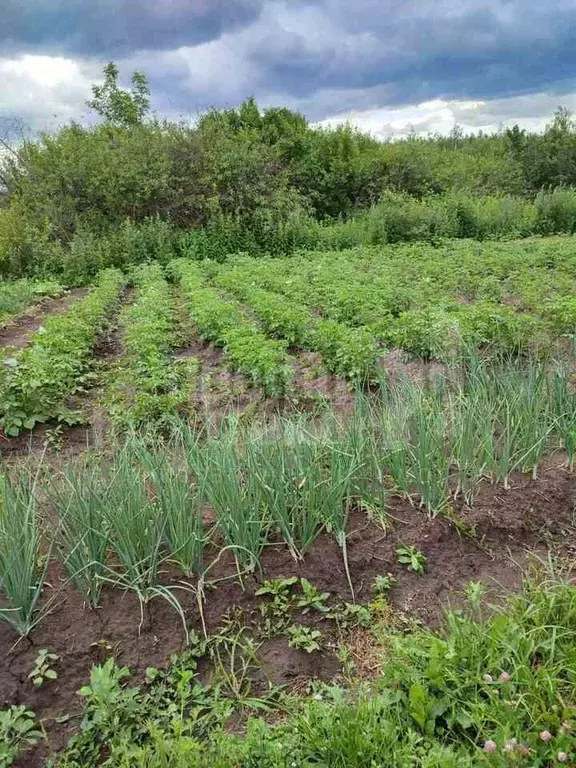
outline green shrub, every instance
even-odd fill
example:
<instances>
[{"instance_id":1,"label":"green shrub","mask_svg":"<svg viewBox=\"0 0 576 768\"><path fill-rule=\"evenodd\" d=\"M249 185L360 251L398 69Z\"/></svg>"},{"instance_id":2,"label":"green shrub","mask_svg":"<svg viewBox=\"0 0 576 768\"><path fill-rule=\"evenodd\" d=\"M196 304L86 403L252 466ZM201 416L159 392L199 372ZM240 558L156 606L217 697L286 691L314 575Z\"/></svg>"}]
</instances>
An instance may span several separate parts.
<instances>
[{"instance_id":1,"label":"green shrub","mask_svg":"<svg viewBox=\"0 0 576 768\"><path fill-rule=\"evenodd\" d=\"M576 193L573 189L563 188L558 188L553 190L539 192L534 203L535 211L535 231L542 234L571 233L576 232Z\"/></svg>"}]
</instances>

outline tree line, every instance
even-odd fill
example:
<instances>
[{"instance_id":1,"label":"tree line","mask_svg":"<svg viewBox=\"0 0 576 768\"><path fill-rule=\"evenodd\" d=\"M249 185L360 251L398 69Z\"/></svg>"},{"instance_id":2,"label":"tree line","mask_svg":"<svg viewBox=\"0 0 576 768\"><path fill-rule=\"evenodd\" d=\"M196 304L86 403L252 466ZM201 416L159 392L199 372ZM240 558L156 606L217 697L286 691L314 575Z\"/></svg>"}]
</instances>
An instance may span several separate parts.
<instances>
[{"instance_id":1,"label":"tree line","mask_svg":"<svg viewBox=\"0 0 576 768\"><path fill-rule=\"evenodd\" d=\"M576 125L569 112L560 107L543 133L530 133L516 126L492 135L466 135L456 129L448 136L413 137L400 141L381 142L347 125L329 129L313 127L302 114L283 108L260 109L253 98L233 109L209 110L192 125L161 120L150 112L150 89L143 73L134 72L130 90L120 87L118 68L112 63L105 68L103 84L94 86L88 104L99 118L94 124L83 125L73 122L55 132L42 134L3 156L0 173L6 190L0 201L0 271L5 274L45 270L76 242L112 236L121 229L158 222L162 232L210 232L219 248L238 250L257 244L263 250L290 249L284 233L357 217L392 198L426 203L455 194L474 200L486 197L532 200L544 190L576 185Z\"/></svg>"}]
</instances>

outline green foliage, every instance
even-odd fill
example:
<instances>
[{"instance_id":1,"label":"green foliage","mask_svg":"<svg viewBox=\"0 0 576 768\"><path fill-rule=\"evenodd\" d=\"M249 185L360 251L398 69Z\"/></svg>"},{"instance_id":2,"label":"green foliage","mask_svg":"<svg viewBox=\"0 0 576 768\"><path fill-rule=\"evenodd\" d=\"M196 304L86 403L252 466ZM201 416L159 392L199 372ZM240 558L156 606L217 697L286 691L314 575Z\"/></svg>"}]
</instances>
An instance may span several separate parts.
<instances>
[{"instance_id":1,"label":"green foliage","mask_svg":"<svg viewBox=\"0 0 576 768\"><path fill-rule=\"evenodd\" d=\"M102 500L102 513L109 540L109 548L114 551L119 567L107 567L106 579L131 590L144 602L156 595L155 590L159 583L159 567L164 558L162 546L164 534L164 521L160 507L154 504L146 492L141 471L134 461L129 444L120 454L107 483L105 496Z\"/></svg>"},{"instance_id":2,"label":"green foliage","mask_svg":"<svg viewBox=\"0 0 576 768\"><path fill-rule=\"evenodd\" d=\"M9 207L0 207L0 273L3 277L46 276L56 271L62 256L62 246L52 238L51 224L48 217L40 213L32 216L19 200L11 199Z\"/></svg>"},{"instance_id":3,"label":"green foliage","mask_svg":"<svg viewBox=\"0 0 576 768\"><path fill-rule=\"evenodd\" d=\"M173 225L154 216L136 225L128 218L107 233L94 232L90 227L83 226L77 230L71 240L69 249L60 253L60 261L53 265L53 269L62 274L67 284L83 284L94 276L99 269L114 268L125 269L131 266L155 260L165 265L173 257L177 237Z\"/></svg>"},{"instance_id":4,"label":"green foliage","mask_svg":"<svg viewBox=\"0 0 576 768\"><path fill-rule=\"evenodd\" d=\"M48 297L58 297L63 291L63 287L54 280L31 280L26 277L13 282L0 282L0 326L5 323L13 316L21 312L41 298Z\"/></svg>"},{"instance_id":5,"label":"green foliage","mask_svg":"<svg viewBox=\"0 0 576 768\"><path fill-rule=\"evenodd\" d=\"M313 345L322 355L328 368L335 374L358 380L365 380L373 377L379 352L374 336L369 329L361 328L349 328L335 320L326 319L316 322L313 333Z\"/></svg>"},{"instance_id":6,"label":"green foliage","mask_svg":"<svg viewBox=\"0 0 576 768\"><path fill-rule=\"evenodd\" d=\"M394 585L396 581L392 574L388 573L389 574L376 576L372 585L372 591L375 597L378 598L385 597Z\"/></svg>"},{"instance_id":7,"label":"green foliage","mask_svg":"<svg viewBox=\"0 0 576 768\"><path fill-rule=\"evenodd\" d=\"M240 265L229 270L224 269L219 271L214 278L215 283L249 304L267 332L272 336L285 339L288 344L295 345L321 353L326 367L336 375L342 375L352 379L366 379L374 374L377 352L375 339L369 331L359 328L352 329L334 320L317 320L309 308L279 294L254 286L254 277L249 270L242 269L242 261Z\"/></svg>"},{"instance_id":8,"label":"green foliage","mask_svg":"<svg viewBox=\"0 0 576 768\"><path fill-rule=\"evenodd\" d=\"M329 446L323 441L310 440L309 435L297 429L291 430L289 424L284 424L284 435L280 432L278 440L259 439L249 440L246 449L246 470L257 484L264 504L274 526L282 535L296 558L301 558L316 538L325 523L331 500L337 505L342 503L344 490L334 477L334 487L328 482L327 471L329 464Z\"/></svg>"},{"instance_id":9,"label":"green foliage","mask_svg":"<svg viewBox=\"0 0 576 768\"><path fill-rule=\"evenodd\" d=\"M376 329L379 336L395 347L402 349L426 359L433 358L442 358L448 353L453 352L457 345L458 326L455 317L446 312L430 308L422 309L415 309L402 313L393 320L385 320L381 327Z\"/></svg>"},{"instance_id":10,"label":"green foliage","mask_svg":"<svg viewBox=\"0 0 576 768\"><path fill-rule=\"evenodd\" d=\"M27 636L49 606L45 604L38 614L48 560L43 567L40 562L41 552L40 548L41 538L40 523L37 512L34 485L30 478L22 474L10 480L4 476L0 476L0 591L3 601L0 611L0 620L22 636Z\"/></svg>"},{"instance_id":11,"label":"green foliage","mask_svg":"<svg viewBox=\"0 0 576 768\"><path fill-rule=\"evenodd\" d=\"M295 623L296 618L314 611L322 617L333 619L335 616L326 603L330 593L320 591L305 578L290 577L266 580L260 588L255 592L255 596L269 598L259 604L262 621L258 626L258 633L264 637L287 636L292 647L308 651L319 650L319 645L316 641L321 637L321 633L315 634L307 628Z\"/></svg>"},{"instance_id":12,"label":"green foliage","mask_svg":"<svg viewBox=\"0 0 576 768\"><path fill-rule=\"evenodd\" d=\"M475 766L544 766L561 764L557 756L565 752L567 765L573 759L576 712L572 698L576 661L573 641L576 593L574 586L555 580L527 583L524 591L484 619L461 612L448 612L444 626L438 632L422 628L395 633L381 624L374 627L384 657L380 674L371 686L357 686L348 691L334 686L320 688L314 697L284 700L285 717L273 725L251 715L240 735L226 727L234 713L234 694L226 701L223 693L203 686L197 676L196 656L206 650L191 650L174 659L166 671L155 670L147 688L122 687L129 670L117 667L111 659L92 671L90 684L81 690L87 704L80 734L74 737L61 759L62 768L90 768L100 763L102 746L106 744L106 764L113 768L124 768L136 764L156 768L180 766L229 768L240 765L250 768L282 768L323 765L345 768L363 768L367 765L433 768L471 768ZM292 635L311 647L319 639L310 628L294 626ZM231 644L215 637L214 650Z\"/></svg>"},{"instance_id":13,"label":"green foliage","mask_svg":"<svg viewBox=\"0 0 576 768\"><path fill-rule=\"evenodd\" d=\"M164 531L165 542L170 555L170 560L178 565L187 577L195 575L199 577L203 574L203 553L208 537L204 530L202 512L203 489L195 486L186 471L175 469L162 449L150 450L140 446L137 450L141 462L150 475L150 482L153 486L156 503L165 522Z\"/></svg>"},{"instance_id":14,"label":"green foliage","mask_svg":"<svg viewBox=\"0 0 576 768\"><path fill-rule=\"evenodd\" d=\"M145 76L140 72L134 72L131 78L132 88L131 93L122 90L118 84L119 71L115 63L111 62L104 67L104 84L92 86L92 98L87 102L87 106L98 113L107 123L125 127L130 127L141 124L150 107L150 90Z\"/></svg>"},{"instance_id":15,"label":"green foliage","mask_svg":"<svg viewBox=\"0 0 576 768\"><path fill-rule=\"evenodd\" d=\"M421 575L424 573L424 568L427 561L427 557L415 547L411 545L403 545L396 550L398 561L401 564L406 565L407 569Z\"/></svg>"},{"instance_id":16,"label":"green foliage","mask_svg":"<svg viewBox=\"0 0 576 768\"><path fill-rule=\"evenodd\" d=\"M555 231L570 232L569 228L547 229L539 212L538 202L533 203L529 200L506 195L488 195L478 197L466 190L458 191L454 190L443 194L416 198L405 193L387 192L383 195L382 200L365 215L358 218L356 224L362 243L378 244L422 240L435 242L440 238L509 239L546 231L550 233ZM568 190L565 197L559 205L563 211L574 198L574 193ZM541 192L541 198L544 206L555 193Z\"/></svg>"},{"instance_id":17,"label":"green foliage","mask_svg":"<svg viewBox=\"0 0 576 768\"><path fill-rule=\"evenodd\" d=\"M315 651L319 651L321 648L320 642L323 634L318 630L309 627L298 625L293 625L287 628L289 639L289 645L295 649L304 651L307 653L311 653Z\"/></svg>"},{"instance_id":18,"label":"green foliage","mask_svg":"<svg viewBox=\"0 0 576 768\"><path fill-rule=\"evenodd\" d=\"M497 746L496 753L482 757L488 765L504 765L507 751L515 752L521 765L547 764L560 751L570 752L573 747L573 735L561 725L574 719L573 707L562 700L562 690L570 686L574 671L574 649L570 647L568 638L574 621L574 587L559 584L537 586L532 583L523 596L512 599L506 613L498 613L484 624L457 613L448 614L446 633L441 638L425 631L396 644L396 662L386 668L385 679L391 686L400 681L412 720L420 731L432 735L448 731L454 739L471 741L481 747L486 740L494 741ZM543 741L538 735L546 729L555 735L552 742ZM530 748L524 760L515 745L522 744ZM535 667L533 659L540 659Z\"/></svg>"},{"instance_id":19,"label":"green foliage","mask_svg":"<svg viewBox=\"0 0 576 768\"><path fill-rule=\"evenodd\" d=\"M84 466L67 468L61 481L50 484L50 493L57 517L54 539L57 550L73 584L90 607L98 606L109 543L109 529L101 498L107 493L107 483L99 466Z\"/></svg>"},{"instance_id":20,"label":"green foliage","mask_svg":"<svg viewBox=\"0 0 576 768\"><path fill-rule=\"evenodd\" d=\"M102 273L96 286L87 297L75 303L66 313L47 318L44 326L34 333L31 344L18 352L0 377L0 390L2 394L2 403L0 407L0 426L7 435L16 435L24 429L31 429L36 423L56 419L72 422L77 418L66 406L66 399L83 388L90 359L90 354L98 334L105 326L116 305L125 282L123 275L117 271L111 270Z\"/></svg>"},{"instance_id":21,"label":"green foliage","mask_svg":"<svg viewBox=\"0 0 576 768\"><path fill-rule=\"evenodd\" d=\"M238 256L223 265L205 261L205 276L249 305L268 332L300 346L321 353L327 369L354 379L378 379L378 357L386 355L386 347L396 348L424 358L450 360L472 348L519 355L548 354L551 342L574 331L572 297L576 285L573 275L574 261L570 237L507 243L478 243L467 239L438 245L415 244L326 252L303 252L283 260Z\"/></svg>"},{"instance_id":22,"label":"green foliage","mask_svg":"<svg viewBox=\"0 0 576 768\"><path fill-rule=\"evenodd\" d=\"M158 264L139 267L133 274L132 278L137 290L133 301L121 314L122 338L125 354L111 382L108 403L113 421L120 426L137 428L145 424L162 426L190 403L198 362L193 359L175 361L171 356L172 349L176 344L175 326L176 313L173 293Z\"/></svg>"},{"instance_id":23,"label":"green foliage","mask_svg":"<svg viewBox=\"0 0 576 768\"><path fill-rule=\"evenodd\" d=\"M238 565L239 572L246 570L254 570L259 563L262 550L270 536L268 517L262 503L262 492L259 484L253 475L245 473L243 457L236 449L234 432L229 436L222 435L215 439L211 438L201 445L197 443L191 445L188 454L188 461L208 502L215 513L219 529L227 546L231 549Z\"/></svg>"},{"instance_id":24,"label":"green foliage","mask_svg":"<svg viewBox=\"0 0 576 768\"><path fill-rule=\"evenodd\" d=\"M285 255L301 248L331 250L357 246L454 237L499 238L575 231L576 131L567 111L560 111L543 134L528 134L517 127L493 136L463 136L458 130L450 136L382 143L348 126L325 130L310 126L302 115L280 108L261 110L251 98L236 109L208 111L193 126L146 119L151 99L145 75L135 71L130 92L119 86L117 65L110 63L104 68L103 83L94 85L88 103L104 120L87 128L74 123L18 147L3 163L2 174L8 189L6 204L0 211L0 273L9 276L64 274L68 283L90 279L100 268L144 262L143 251L135 248L125 228L154 226L159 220L171 231L171 255L222 260L232 253ZM114 243L125 246L121 257Z\"/></svg>"},{"instance_id":25,"label":"green foliage","mask_svg":"<svg viewBox=\"0 0 576 768\"><path fill-rule=\"evenodd\" d=\"M154 765L155 757L147 753L147 745L155 742L172 768L172 750L189 759L182 766L191 766L190 759L201 754L199 737L218 727L232 715L233 708L222 687L203 686L197 675L197 659L210 649L192 647L179 657L173 657L171 666L166 670L150 670L150 685L145 688L124 687L124 683L130 672L127 668L117 666L113 658L92 669L89 684L81 688L79 692L86 704L81 730L72 740L69 748L61 758L62 768L86 768L100 764L104 750L109 765L127 766L136 763Z\"/></svg>"},{"instance_id":26,"label":"green foliage","mask_svg":"<svg viewBox=\"0 0 576 768\"><path fill-rule=\"evenodd\" d=\"M281 539L297 560L302 558L322 529L335 536L347 570L347 523L349 510L359 506L385 515L387 495L394 491L425 508L430 515L451 514L452 499L462 496L471 504L481 478L507 484L514 471L537 473L544 456L562 444L573 458L576 417L576 399L570 388L570 371L543 363L491 363L472 358L438 376L427 386L401 380L369 395L359 393L355 411L344 425L329 414L296 420L277 417L272 424L251 425L234 420L210 427L201 436L177 422L169 445L132 436L112 461L77 466L47 484L46 492L56 514L50 537L72 581L89 605L97 605L103 581L134 591L144 603L161 595L180 611L172 593L162 587L160 575L164 562L176 564L187 577L205 581L212 566L203 564L205 546L216 540L237 559L239 574L259 568L263 547ZM16 513L6 520L13 523L27 513L31 523L6 540L22 542L24 568L23 587L13 586L15 604L32 599L41 580L37 564L38 533L36 516L26 506L26 495L19 501L8 494ZM290 610L327 612L327 596L304 579L264 584L262 596L270 594L272 622ZM412 547L401 547L398 561L419 573L425 564L424 555ZM33 622L34 602L16 628L26 634ZM204 530L205 513L213 520L212 530ZM390 582L386 576L376 589L389 590Z\"/></svg>"},{"instance_id":27,"label":"green foliage","mask_svg":"<svg viewBox=\"0 0 576 768\"><path fill-rule=\"evenodd\" d=\"M213 281L216 286L232 294L241 300L247 302L258 318L267 333L273 337L285 339L290 345L306 346L314 320L310 311L305 307L297 305L281 296L261 288L256 285L250 272L239 267L228 270L221 270L216 272ZM211 266L204 266L208 274Z\"/></svg>"},{"instance_id":28,"label":"green foliage","mask_svg":"<svg viewBox=\"0 0 576 768\"><path fill-rule=\"evenodd\" d=\"M576 199L572 189L558 188L548 192L543 191L539 192L535 200L535 230L541 234L574 233L576 229Z\"/></svg>"},{"instance_id":29,"label":"green foliage","mask_svg":"<svg viewBox=\"0 0 576 768\"><path fill-rule=\"evenodd\" d=\"M42 733L38 730L35 718L35 714L23 705L13 705L8 709L0 711L0 768L7 768L12 765L22 750L35 745L42 739Z\"/></svg>"},{"instance_id":30,"label":"green foliage","mask_svg":"<svg viewBox=\"0 0 576 768\"><path fill-rule=\"evenodd\" d=\"M43 685L48 680L53 680L57 679L58 675L52 665L60 658L57 654L51 653L46 649L40 649L35 661L34 666L28 676L34 686L39 687Z\"/></svg>"},{"instance_id":31,"label":"green foliage","mask_svg":"<svg viewBox=\"0 0 576 768\"><path fill-rule=\"evenodd\" d=\"M472 357L440 374L427 386L400 379L368 395L358 392L355 413L342 425L329 413L296 420L277 417L273 422L256 426L235 420L209 426L203 435L175 421L171 441L156 443L151 437L131 437L115 455L69 468L61 478L48 478L41 496L50 500L52 512L46 534L49 555L40 563L41 529L33 484L29 478L3 479L0 548L0 581L4 602L0 617L19 634L27 635L50 606L39 601L52 550L57 552L71 580L89 605L97 606L103 582L133 591L144 604L157 597L166 598L182 618L182 610L173 590L162 585L162 566L169 561L200 584L199 598L212 565L204 566L205 548L216 541L237 559L239 575L258 568L265 545L283 540L296 559L301 559L322 529L334 536L340 548L353 595L347 559L347 522L350 509L359 507L385 515L387 495L395 491L434 515L451 513L452 499L461 496L470 504L482 477L507 486L514 471L537 473L544 456L560 446L566 446L569 460L573 460L576 428L576 399L570 385L570 369L541 363L487 361ZM327 596L303 579L264 584L262 596L271 594L271 607L263 615L272 625L289 611L328 613ZM426 560L413 546L398 549L399 562L420 573ZM203 527L207 511L214 523L211 531ZM375 589L387 590L391 583L385 578Z\"/></svg>"},{"instance_id":32,"label":"green foliage","mask_svg":"<svg viewBox=\"0 0 576 768\"><path fill-rule=\"evenodd\" d=\"M538 321L532 317L520 314L511 307L484 300L475 302L458 310L454 315L457 323L462 341L470 348L476 348L487 345L493 348L512 351L516 351L528 349L531 343L537 342Z\"/></svg>"},{"instance_id":33,"label":"green foliage","mask_svg":"<svg viewBox=\"0 0 576 768\"><path fill-rule=\"evenodd\" d=\"M13 169L10 184L10 212L13 208L21 220L9 220L12 234L7 243L6 261L23 265L22 269L38 274L45 274L47 270L60 271L66 268L70 253L69 246L76 233L89 232L96 239L109 233L114 240L117 228L121 228L126 219L139 223L160 213L170 179L170 159L166 150L166 137L160 125L153 123L125 128L102 124L88 130L76 124L65 127L57 136L43 135L38 142L24 142L18 151L18 162ZM110 264L98 264L99 247L88 264L91 274ZM39 232L40 240L34 247L32 234ZM72 254L74 262L79 256Z\"/></svg>"},{"instance_id":34,"label":"green foliage","mask_svg":"<svg viewBox=\"0 0 576 768\"><path fill-rule=\"evenodd\" d=\"M265 393L272 396L284 394L289 386L293 373L286 350L286 342L268 339L254 322L250 320L237 302L224 299L216 290L206 285L205 279L198 265L184 260L174 261L171 267L178 275L182 292L187 302L190 317L201 337L223 347L225 358L233 368L245 374L254 385L262 387Z\"/></svg>"},{"instance_id":35,"label":"green foliage","mask_svg":"<svg viewBox=\"0 0 576 768\"><path fill-rule=\"evenodd\" d=\"M291 588L298 583L298 577L290 577L286 578L279 578L267 580L263 583L262 587L258 588L255 593L256 596L271 596L274 600L281 599L283 603L286 601Z\"/></svg>"}]
</instances>

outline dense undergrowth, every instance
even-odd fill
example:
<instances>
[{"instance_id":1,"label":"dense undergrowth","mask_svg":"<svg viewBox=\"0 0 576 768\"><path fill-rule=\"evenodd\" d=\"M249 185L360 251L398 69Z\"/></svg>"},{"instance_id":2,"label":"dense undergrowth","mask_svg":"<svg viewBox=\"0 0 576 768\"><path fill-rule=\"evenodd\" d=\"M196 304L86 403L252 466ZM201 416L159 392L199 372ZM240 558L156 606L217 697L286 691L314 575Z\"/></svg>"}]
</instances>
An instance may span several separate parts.
<instances>
[{"instance_id":1,"label":"dense undergrowth","mask_svg":"<svg viewBox=\"0 0 576 768\"><path fill-rule=\"evenodd\" d=\"M447 239L507 240L532 236L576 233L576 193L571 188L540 192L534 201L505 197L476 198L465 192L415 199L402 193L386 192L381 200L368 211L355 213L344 219L333 221L318 221L300 212L262 234L252 231L234 219L221 218L202 227L183 231L177 228L171 220L154 217L137 223L129 219L103 232L94 232L84 227L78 228L64 244L56 240L44 242L35 231L30 234L30 256L21 260L10 250L0 273L6 276L30 275L39 278L57 278L67 285L82 285L90 281L99 270L112 267L121 269L155 260L165 265L176 256L199 260L208 259L222 261L232 254L286 256L302 250L333 251L361 247L420 241L441 247ZM0 207L0 229L4 212Z\"/></svg>"}]
</instances>

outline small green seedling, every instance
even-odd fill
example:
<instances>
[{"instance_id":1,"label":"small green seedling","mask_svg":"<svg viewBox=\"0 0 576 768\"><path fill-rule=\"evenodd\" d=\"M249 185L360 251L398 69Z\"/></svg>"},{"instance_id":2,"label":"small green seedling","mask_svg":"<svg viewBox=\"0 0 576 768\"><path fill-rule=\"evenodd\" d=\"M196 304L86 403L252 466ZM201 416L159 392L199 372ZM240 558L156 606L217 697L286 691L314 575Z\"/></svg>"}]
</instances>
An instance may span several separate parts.
<instances>
[{"instance_id":1,"label":"small green seedling","mask_svg":"<svg viewBox=\"0 0 576 768\"><path fill-rule=\"evenodd\" d=\"M290 614L293 604L293 597L291 594L291 589L298 581L298 577L291 577L289 578L283 578L267 580L263 584L256 592L256 596L266 596L271 598L271 600L260 604L259 608L264 621L264 625L262 629L266 635L273 636L281 633L290 624Z\"/></svg>"},{"instance_id":2,"label":"small green seedling","mask_svg":"<svg viewBox=\"0 0 576 768\"><path fill-rule=\"evenodd\" d=\"M153 683L159 676L161 672L157 668L151 667L147 667L145 673L145 682L149 685Z\"/></svg>"},{"instance_id":3,"label":"small green seedling","mask_svg":"<svg viewBox=\"0 0 576 768\"><path fill-rule=\"evenodd\" d=\"M52 664L58 660L59 656L53 653L49 653L47 649L41 649L36 657L35 664L28 677L32 682L34 686L39 687L48 680L55 680L58 676L56 670L52 668Z\"/></svg>"},{"instance_id":4,"label":"small green seedling","mask_svg":"<svg viewBox=\"0 0 576 768\"><path fill-rule=\"evenodd\" d=\"M307 627L299 625L293 625L288 628L287 632L289 636L289 645L294 648L309 653L320 650L320 645L318 641L321 639L322 635L320 631Z\"/></svg>"},{"instance_id":5,"label":"small green seedling","mask_svg":"<svg viewBox=\"0 0 576 768\"><path fill-rule=\"evenodd\" d=\"M329 614L329 618L335 619L341 629L346 629L358 627L368 628L372 625L373 621L372 611L370 606L358 604L345 603Z\"/></svg>"},{"instance_id":6,"label":"small green seedling","mask_svg":"<svg viewBox=\"0 0 576 768\"><path fill-rule=\"evenodd\" d=\"M311 608L322 613L327 613L329 609L325 602L329 596L328 592L320 593L317 588L304 578L300 578L300 585L302 589L302 593L297 596L296 607L302 609L302 613L307 613Z\"/></svg>"},{"instance_id":7,"label":"small green seedling","mask_svg":"<svg viewBox=\"0 0 576 768\"><path fill-rule=\"evenodd\" d=\"M385 575L377 575L374 580L372 587L372 592L375 597L378 598L386 597L388 592L392 588L396 581L394 577L390 572Z\"/></svg>"},{"instance_id":8,"label":"small green seedling","mask_svg":"<svg viewBox=\"0 0 576 768\"><path fill-rule=\"evenodd\" d=\"M263 584L255 593L256 596L263 596L267 595L273 597L286 596L289 594L291 587L298 582L298 577L290 577L288 578L281 578L266 580Z\"/></svg>"},{"instance_id":9,"label":"small green seedling","mask_svg":"<svg viewBox=\"0 0 576 768\"><path fill-rule=\"evenodd\" d=\"M423 553L414 546L403 545L396 550L398 562L403 565L406 565L408 570L422 575L424 572L424 567L428 559Z\"/></svg>"},{"instance_id":10,"label":"small green seedling","mask_svg":"<svg viewBox=\"0 0 576 768\"><path fill-rule=\"evenodd\" d=\"M300 611L304 614L314 610L327 615L330 607L324 602L329 596L329 592L322 593L305 578L290 577L267 580L256 592L256 596L264 596L271 597L270 601L260 604L259 608L264 621L261 629L266 635L271 636L282 634L291 622L291 614L295 611ZM300 589L296 591L295 587Z\"/></svg>"},{"instance_id":11,"label":"small green seedling","mask_svg":"<svg viewBox=\"0 0 576 768\"><path fill-rule=\"evenodd\" d=\"M88 706L95 708L101 707L104 709L113 703L122 700L123 692L121 686L122 680L130 676L130 668L117 666L114 658L110 657L103 664L92 667L90 674L90 682L79 689L78 694L86 699ZM133 691L130 695L134 695Z\"/></svg>"}]
</instances>

